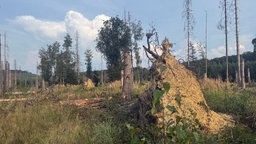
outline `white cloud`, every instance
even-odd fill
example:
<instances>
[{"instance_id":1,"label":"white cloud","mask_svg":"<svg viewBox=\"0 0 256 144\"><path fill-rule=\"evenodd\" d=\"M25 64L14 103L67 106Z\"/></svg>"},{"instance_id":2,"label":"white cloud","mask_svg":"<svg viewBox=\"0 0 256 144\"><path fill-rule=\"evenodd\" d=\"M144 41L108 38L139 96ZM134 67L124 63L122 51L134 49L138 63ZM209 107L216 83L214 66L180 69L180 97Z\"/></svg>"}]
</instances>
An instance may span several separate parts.
<instances>
[{"instance_id":1,"label":"white cloud","mask_svg":"<svg viewBox=\"0 0 256 144\"><path fill-rule=\"evenodd\" d=\"M96 38L98 31L103 24L104 21L109 19L109 17L105 15L99 15L97 16L92 20L87 19L85 16L78 12L72 11L68 11L63 21L55 21L41 20L36 18L32 16L19 16L15 18L14 22L23 27L25 31L30 32L36 35L37 36L42 37L42 36L55 40L67 32L72 33L76 31L78 31L81 36L81 38L92 41Z\"/></svg>"},{"instance_id":2,"label":"white cloud","mask_svg":"<svg viewBox=\"0 0 256 144\"><path fill-rule=\"evenodd\" d=\"M94 50L95 46L95 40L97 36L99 29L103 26L103 22L111 18L103 14L95 17L94 19L90 20L80 13L72 10L67 12L65 18L61 21L54 21L44 20L38 19L32 16L19 16L15 18L12 22L20 26L27 32L32 34L36 40L44 41L45 45L41 45L37 47L44 47L47 44L49 44L54 41L63 40L63 36L68 32L73 39L73 45L75 42L75 32L78 31L79 35L79 49L81 62L81 66L84 66L84 52L86 48L92 49L94 53L93 62L93 69L100 69L100 61L101 55ZM26 65L31 67L31 66L35 67L36 63L38 59L37 50L33 51L27 53L27 60Z\"/></svg>"},{"instance_id":3,"label":"white cloud","mask_svg":"<svg viewBox=\"0 0 256 144\"><path fill-rule=\"evenodd\" d=\"M46 21L41 20L34 18L36 17L30 16L18 16L17 18L16 16L15 22L23 27L24 29L25 30L34 34L42 37L43 36L50 38L56 38L62 34L66 32L65 26L64 22L60 22Z\"/></svg>"},{"instance_id":4,"label":"white cloud","mask_svg":"<svg viewBox=\"0 0 256 144\"><path fill-rule=\"evenodd\" d=\"M210 49L207 55L208 55L209 60L210 59L224 56L226 55L226 49L224 45L223 46L219 46L213 49ZM228 48L228 54L229 56L234 55L238 54L237 53L236 47L237 46L233 45L229 47ZM240 54L241 54L246 51L245 45L241 44L240 44L239 48L240 52L239 50Z\"/></svg>"},{"instance_id":5,"label":"white cloud","mask_svg":"<svg viewBox=\"0 0 256 144\"><path fill-rule=\"evenodd\" d=\"M93 20L89 20L80 13L78 12L73 11L69 11L66 15L65 20L65 24L67 31L73 33L71 32L78 31L82 38L88 40L92 41L95 40L96 37L99 29L100 29L103 24L104 21L109 19L109 17L104 15L100 15L96 16Z\"/></svg>"}]
</instances>

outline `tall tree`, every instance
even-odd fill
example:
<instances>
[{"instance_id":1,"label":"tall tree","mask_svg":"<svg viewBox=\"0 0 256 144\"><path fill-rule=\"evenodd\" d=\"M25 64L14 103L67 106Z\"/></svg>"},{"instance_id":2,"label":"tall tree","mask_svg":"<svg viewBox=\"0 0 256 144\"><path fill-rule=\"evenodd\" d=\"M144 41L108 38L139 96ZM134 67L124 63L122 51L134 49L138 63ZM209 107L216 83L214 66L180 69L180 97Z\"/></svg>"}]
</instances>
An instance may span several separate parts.
<instances>
[{"instance_id":1,"label":"tall tree","mask_svg":"<svg viewBox=\"0 0 256 144\"><path fill-rule=\"evenodd\" d=\"M135 61L137 69L137 80L140 81L140 72L139 72L142 61L139 53L140 48L138 44L138 41L142 40L143 36L143 32L142 32L143 30L141 25L141 21L134 21L133 23L132 21L130 28L131 26L132 40L132 49L135 55L135 60L137 61Z\"/></svg>"},{"instance_id":2,"label":"tall tree","mask_svg":"<svg viewBox=\"0 0 256 144\"><path fill-rule=\"evenodd\" d=\"M236 41L237 57L237 65L238 77L238 81L239 85L243 86L242 85L241 76L241 66L240 57L239 46L240 48L239 41L238 26L238 4L237 0L235 0L235 19L236 35Z\"/></svg>"},{"instance_id":3,"label":"tall tree","mask_svg":"<svg viewBox=\"0 0 256 144\"><path fill-rule=\"evenodd\" d=\"M131 79L132 81L131 68L131 30L129 26L128 26L126 22L117 17L113 17L108 20L104 22L104 26L100 29L98 36L96 40L97 44L96 48L102 53L107 61L108 73L112 81L120 78L121 58L121 54L122 54L124 61L123 65L124 71L124 83L122 93L122 97L126 99L131 99L131 88L132 84Z\"/></svg>"},{"instance_id":4,"label":"tall tree","mask_svg":"<svg viewBox=\"0 0 256 144\"><path fill-rule=\"evenodd\" d=\"M65 66L64 61L64 54L62 50L61 50L59 54L57 55L56 64L56 69L55 74L56 78L55 79L56 83L64 84L64 80L66 75L66 71L64 69L64 64Z\"/></svg>"},{"instance_id":5,"label":"tall tree","mask_svg":"<svg viewBox=\"0 0 256 144\"><path fill-rule=\"evenodd\" d=\"M219 8L220 7L222 11L221 18L218 25L218 29L224 31L225 35L225 40L226 56L226 82L229 82L229 67L228 50L228 28L229 28L228 24L230 24L231 26L232 22L233 7L233 3L227 0L220 0L220 4ZM224 17L223 15L224 13Z\"/></svg>"},{"instance_id":6,"label":"tall tree","mask_svg":"<svg viewBox=\"0 0 256 144\"><path fill-rule=\"evenodd\" d=\"M120 74L121 72L121 52L130 47L130 40L131 40L129 29L125 22L117 17L112 17L112 18L104 22L104 25L100 30L96 39L97 45L96 44L96 49L101 52L106 60L107 66L107 71L109 78L110 81L120 80L121 76Z\"/></svg>"},{"instance_id":7,"label":"tall tree","mask_svg":"<svg viewBox=\"0 0 256 144\"><path fill-rule=\"evenodd\" d=\"M48 49L41 48L39 51L39 57L41 60L41 62L39 66L37 67L41 70L42 76L42 78L50 85L54 84L56 76L55 74L56 68L56 63L59 51L60 45L58 42L54 42L52 45L48 45L47 48Z\"/></svg>"},{"instance_id":8,"label":"tall tree","mask_svg":"<svg viewBox=\"0 0 256 144\"><path fill-rule=\"evenodd\" d=\"M185 31L186 31L187 45L187 64L189 68L190 64L190 51L191 35L193 34L193 30L195 22L195 19L193 14L192 11L191 6L192 8L192 0L184 0L184 6L183 17L185 20L184 32Z\"/></svg>"},{"instance_id":9,"label":"tall tree","mask_svg":"<svg viewBox=\"0 0 256 144\"><path fill-rule=\"evenodd\" d=\"M71 36L67 33L65 37L64 38L64 42L62 46L63 46L64 51L63 53L64 63L63 67L65 72L64 75L64 84L77 84L77 73L75 71L74 53L75 52L71 51L72 45L72 40Z\"/></svg>"},{"instance_id":10,"label":"tall tree","mask_svg":"<svg viewBox=\"0 0 256 144\"><path fill-rule=\"evenodd\" d=\"M92 79L92 73L93 75L92 70L92 59L93 57L91 49L87 49L85 52L85 58L86 72L86 76L91 79Z\"/></svg>"},{"instance_id":11,"label":"tall tree","mask_svg":"<svg viewBox=\"0 0 256 144\"><path fill-rule=\"evenodd\" d=\"M50 79L52 76L52 70L50 61L49 54L46 49L42 48L39 51L39 57L41 61L40 60L40 65L38 67L41 71L41 75L43 80L49 82L50 84Z\"/></svg>"},{"instance_id":12,"label":"tall tree","mask_svg":"<svg viewBox=\"0 0 256 144\"><path fill-rule=\"evenodd\" d=\"M224 12L224 26L223 28L222 22L221 24L222 18L218 26L219 29L222 30L223 30L223 29L224 27L225 34L225 40L226 56L226 79L227 83L229 81L228 77L229 79L228 64L228 37L227 24L228 20L227 22L227 0L223 0L225 1L221 1L221 7Z\"/></svg>"},{"instance_id":13,"label":"tall tree","mask_svg":"<svg viewBox=\"0 0 256 144\"><path fill-rule=\"evenodd\" d=\"M77 80L79 83L80 79L79 81L80 77L80 63L79 48L79 34L77 30L76 33L76 39L75 50L76 48L75 55L75 63L76 71L77 75L76 73L78 79Z\"/></svg>"}]
</instances>

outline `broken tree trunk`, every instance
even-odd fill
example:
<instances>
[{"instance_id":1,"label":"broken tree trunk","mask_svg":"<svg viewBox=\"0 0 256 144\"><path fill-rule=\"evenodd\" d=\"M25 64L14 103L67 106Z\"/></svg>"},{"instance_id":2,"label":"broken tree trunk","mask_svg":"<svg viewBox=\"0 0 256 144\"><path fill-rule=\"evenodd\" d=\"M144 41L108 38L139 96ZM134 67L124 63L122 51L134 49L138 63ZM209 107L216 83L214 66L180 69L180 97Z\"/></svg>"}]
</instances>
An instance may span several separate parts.
<instances>
[{"instance_id":1,"label":"broken tree trunk","mask_svg":"<svg viewBox=\"0 0 256 144\"><path fill-rule=\"evenodd\" d=\"M122 95L123 98L129 100L131 100L132 84L133 83L132 80L132 74L131 59L131 55L129 51L126 51L124 54L124 67L123 80Z\"/></svg>"}]
</instances>

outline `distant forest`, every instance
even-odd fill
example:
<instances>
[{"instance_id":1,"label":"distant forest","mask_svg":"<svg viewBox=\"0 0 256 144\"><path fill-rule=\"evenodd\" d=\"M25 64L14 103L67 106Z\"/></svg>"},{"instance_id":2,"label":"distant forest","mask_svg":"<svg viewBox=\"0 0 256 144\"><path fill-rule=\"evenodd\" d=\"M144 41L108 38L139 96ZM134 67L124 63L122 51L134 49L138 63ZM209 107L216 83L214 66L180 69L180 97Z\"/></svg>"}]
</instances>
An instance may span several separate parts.
<instances>
[{"instance_id":1,"label":"distant forest","mask_svg":"<svg viewBox=\"0 0 256 144\"><path fill-rule=\"evenodd\" d=\"M224 82L226 78L226 58L224 55L223 57L217 58L212 59L207 61L208 63L207 73L208 78L215 78L213 79L221 78ZM243 58L245 62L245 70L244 68L245 76L245 80L247 83L248 79L248 67L250 70L250 76L252 81L255 81L256 79L256 74L255 76L256 70L256 52L246 52L242 54L241 55L241 59ZM195 73L198 78L202 78L204 76L205 70L205 60L203 59L195 61L192 62L192 66L188 69L190 69ZM237 65L237 56L235 55L233 55L228 57L229 61L229 78L230 82L234 82L236 77Z\"/></svg>"}]
</instances>

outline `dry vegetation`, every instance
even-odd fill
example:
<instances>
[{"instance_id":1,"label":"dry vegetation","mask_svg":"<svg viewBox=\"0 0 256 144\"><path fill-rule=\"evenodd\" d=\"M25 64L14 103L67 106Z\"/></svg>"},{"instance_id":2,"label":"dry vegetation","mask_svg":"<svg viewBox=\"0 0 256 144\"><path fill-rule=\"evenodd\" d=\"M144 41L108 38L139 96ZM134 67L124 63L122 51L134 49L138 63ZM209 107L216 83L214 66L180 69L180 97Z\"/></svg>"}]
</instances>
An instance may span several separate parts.
<instances>
[{"instance_id":1,"label":"dry vegetation","mask_svg":"<svg viewBox=\"0 0 256 144\"><path fill-rule=\"evenodd\" d=\"M138 125L139 124L135 115L120 108L122 107L121 90L118 86L119 82L90 89L84 89L83 86L64 86L58 85L50 88L43 92L38 92L34 94L26 95L25 98L30 98L26 101L6 102L0 102L0 143L53 143L133 143L139 142L144 143L166 143L170 140L181 143L185 143L182 138L185 137L191 143L255 143L255 133L252 131L255 130L255 105L256 99L255 97L256 91L252 89L246 90L241 90L235 86L227 85L221 81L217 80L206 79L201 81L199 86L197 82L196 87L201 87L209 108L217 112L228 114L233 116L236 123L235 127L226 128L215 134L208 134L200 130L200 125L189 120L201 119L200 110L194 110L200 116L195 118L193 115L182 118L183 127L173 126L168 128L174 128L186 135L176 135L174 140L170 138L172 133L167 129L165 135L161 129L150 124L143 128ZM135 84L133 92L134 98L142 94L145 90L149 88L149 83L144 84ZM178 89L182 98L181 104L191 104L190 107L196 107L190 102L195 100L186 100L186 96L181 90L182 84ZM79 106L72 103L77 100L87 101L88 103ZM170 78L171 84L170 92L178 90L173 87L178 87ZM102 99L96 108L91 105L95 99ZM196 92L189 92L191 98ZM68 105L60 103L71 101ZM173 115L166 112L166 115ZM219 119L223 118L221 114ZM167 100L164 97L163 101Z\"/></svg>"}]
</instances>

